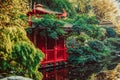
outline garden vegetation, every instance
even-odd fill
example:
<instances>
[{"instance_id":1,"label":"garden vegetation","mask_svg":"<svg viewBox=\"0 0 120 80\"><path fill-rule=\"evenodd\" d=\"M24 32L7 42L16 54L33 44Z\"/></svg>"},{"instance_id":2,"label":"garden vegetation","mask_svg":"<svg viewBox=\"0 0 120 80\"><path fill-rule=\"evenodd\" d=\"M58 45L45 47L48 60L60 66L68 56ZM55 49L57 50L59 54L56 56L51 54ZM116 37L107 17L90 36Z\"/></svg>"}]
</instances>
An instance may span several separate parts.
<instances>
[{"instance_id":1,"label":"garden vegetation","mask_svg":"<svg viewBox=\"0 0 120 80\"><path fill-rule=\"evenodd\" d=\"M26 27L27 25L21 18L20 19L21 15L25 15L25 14L28 10L27 4L27 0L0 0L0 75L3 74L7 74L3 76L17 75L21 76L28 77L32 78L36 80L42 80L43 77L41 73L39 72L38 71L40 61L43 59L44 55L42 51L38 49L37 50L30 40L28 38L24 29L25 25Z\"/></svg>"}]
</instances>

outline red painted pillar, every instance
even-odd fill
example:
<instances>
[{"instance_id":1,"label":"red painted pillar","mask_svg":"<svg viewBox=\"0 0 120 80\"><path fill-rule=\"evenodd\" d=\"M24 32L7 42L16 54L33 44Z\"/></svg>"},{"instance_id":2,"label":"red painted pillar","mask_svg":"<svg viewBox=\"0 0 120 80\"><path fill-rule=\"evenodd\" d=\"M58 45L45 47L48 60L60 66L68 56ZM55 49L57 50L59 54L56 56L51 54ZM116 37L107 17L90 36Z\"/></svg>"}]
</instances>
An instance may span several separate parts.
<instances>
[{"instance_id":1,"label":"red painted pillar","mask_svg":"<svg viewBox=\"0 0 120 80\"><path fill-rule=\"evenodd\" d=\"M36 8L35 10L36 6L36 2L34 2L33 10L33 14L36 15Z\"/></svg>"},{"instance_id":2,"label":"red painted pillar","mask_svg":"<svg viewBox=\"0 0 120 80\"><path fill-rule=\"evenodd\" d=\"M56 66L56 62L57 56L57 40L55 40L54 52L54 66Z\"/></svg>"}]
</instances>

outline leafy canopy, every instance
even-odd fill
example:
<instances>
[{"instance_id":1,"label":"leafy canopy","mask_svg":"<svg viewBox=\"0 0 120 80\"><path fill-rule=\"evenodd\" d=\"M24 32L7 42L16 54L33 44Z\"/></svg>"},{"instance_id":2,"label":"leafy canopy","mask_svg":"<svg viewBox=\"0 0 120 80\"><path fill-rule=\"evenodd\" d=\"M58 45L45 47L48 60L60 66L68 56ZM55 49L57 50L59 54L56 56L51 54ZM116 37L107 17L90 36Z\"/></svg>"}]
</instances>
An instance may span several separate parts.
<instances>
[{"instance_id":1,"label":"leafy canopy","mask_svg":"<svg viewBox=\"0 0 120 80\"><path fill-rule=\"evenodd\" d=\"M28 10L27 6L27 0L0 0L0 74L6 73L5 77L6 76L10 76L9 75L11 71L14 72L10 75L17 75L24 76L32 78L36 80L42 80L42 74L38 72L39 64L39 63L42 59L44 56L43 52L35 48L35 46L30 41L26 35L26 33L23 27L25 27L27 24L21 18L20 19L21 15L25 15Z\"/></svg>"},{"instance_id":2,"label":"leafy canopy","mask_svg":"<svg viewBox=\"0 0 120 80\"><path fill-rule=\"evenodd\" d=\"M36 19L34 18L32 21L34 25L32 26L36 26L34 27L42 30L38 33L42 36L46 36L50 37L54 39L58 39L60 35L61 36L64 35L66 33L63 29L63 27L65 23L64 22L59 20L55 18L50 17L52 16L46 15L42 18ZM27 30L30 29L29 27Z\"/></svg>"}]
</instances>

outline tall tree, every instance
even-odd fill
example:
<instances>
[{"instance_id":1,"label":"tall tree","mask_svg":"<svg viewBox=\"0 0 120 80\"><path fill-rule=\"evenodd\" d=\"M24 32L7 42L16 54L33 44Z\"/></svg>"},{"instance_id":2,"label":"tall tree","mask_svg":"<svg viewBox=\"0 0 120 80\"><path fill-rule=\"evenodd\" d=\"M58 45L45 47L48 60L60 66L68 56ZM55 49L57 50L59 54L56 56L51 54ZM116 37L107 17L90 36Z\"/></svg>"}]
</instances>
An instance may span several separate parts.
<instances>
[{"instance_id":1,"label":"tall tree","mask_svg":"<svg viewBox=\"0 0 120 80\"><path fill-rule=\"evenodd\" d=\"M42 75L38 72L39 63L42 59L44 55L43 54L40 50L36 49L32 43L27 37L26 33L23 27L28 25L20 18L28 11L28 6L27 0L0 0L0 74L5 73L10 73L11 70L12 72L13 70L14 74L19 75L30 77L35 79L36 80L40 80L42 79Z\"/></svg>"},{"instance_id":2,"label":"tall tree","mask_svg":"<svg viewBox=\"0 0 120 80\"><path fill-rule=\"evenodd\" d=\"M118 16L119 10L119 8L117 7L119 7L116 1L117 0L94 0L91 2L94 9L94 11L97 17L99 17L99 19L104 20L104 19L109 20L115 19L114 18L117 14Z\"/></svg>"},{"instance_id":3,"label":"tall tree","mask_svg":"<svg viewBox=\"0 0 120 80\"><path fill-rule=\"evenodd\" d=\"M92 0L69 0L75 8L78 13L88 13L91 9L90 1Z\"/></svg>"},{"instance_id":4,"label":"tall tree","mask_svg":"<svg viewBox=\"0 0 120 80\"><path fill-rule=\"evenodd\" d=\"M110 21L115 25L117 29L116 29L119 34L120 34L120 17L119 13L120 15L120 10L119 5L120 7L118 0L92 0L91 4L92 2L92 6L94 9L94 13L96 14L97 18L101 20L102 21Z\"/></svg>"}]
</instances>

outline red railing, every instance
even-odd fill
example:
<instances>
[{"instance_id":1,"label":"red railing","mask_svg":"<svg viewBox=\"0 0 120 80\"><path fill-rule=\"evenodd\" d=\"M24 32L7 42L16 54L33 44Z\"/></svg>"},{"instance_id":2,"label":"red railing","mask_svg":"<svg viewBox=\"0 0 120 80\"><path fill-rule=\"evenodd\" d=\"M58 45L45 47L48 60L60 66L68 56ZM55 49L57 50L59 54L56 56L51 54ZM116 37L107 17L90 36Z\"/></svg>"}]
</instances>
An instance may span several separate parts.
<instances>
[{"instance_id":1,"label":"red railing","mask_svg":"<svg viewBox=\"0 0 120 80\"><path fill-rule=\"evenodd\" d=\"M64 37L59 37L59 39L57 40L47 37L40 36L40 35L36 33L38 32L33 32L30 36L29 34L28 36L33 43L34 43L36 47L42 50L45 54L45 59L40 63L43 65L45 65L49 63L53 63L54 65L55 67L56 65L56 63L59 62L65 62L67 59L66 47L64 43L65 43Z\"/></svg>"},{"instance_id":2,"label":"red railing","mask_svg":"<svg viewBox=\"0 0 120 80\"><path fill-rule=\"evenodd\" d=\"M49 40L52 42L46 45L50 45L48 47L52 49L48 49L47 47L44 47L42 51L44 52L46 57L45 58L42 62L41 64L46 65L48 63L54 63L54 65L55 67L57 62L62 62L63 60L63 62L67 60L66 48L64 44L64 38L60 38L59 40L55 40L53 41ZM47 42L49 39L50 38L47 38ZM51 45L52 44L54 45ZM44 50L44 48L45 48L45 49Z\"/></svg>"}]
</instances>

